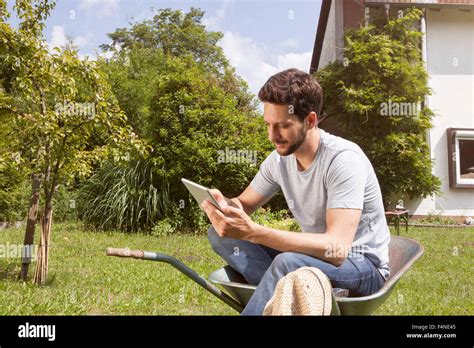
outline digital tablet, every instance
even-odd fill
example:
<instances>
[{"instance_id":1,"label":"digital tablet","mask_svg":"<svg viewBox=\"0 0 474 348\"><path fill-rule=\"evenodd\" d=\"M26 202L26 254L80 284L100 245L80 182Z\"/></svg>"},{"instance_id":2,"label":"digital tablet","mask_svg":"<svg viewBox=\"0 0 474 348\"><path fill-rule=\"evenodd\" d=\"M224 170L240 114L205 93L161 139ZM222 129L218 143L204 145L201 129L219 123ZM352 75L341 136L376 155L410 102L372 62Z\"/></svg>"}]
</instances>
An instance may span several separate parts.
<instances>
[{"instance_id":1,"label":"digital tablet","mask_svg":"<svg viewBox=\"0 0 474 348\"><path fill-rule=\"evenodd\" d=\"M219 204L215 199L210 192L208 188L198 184L186 179L182 178L181 180L186 187L199 204L200 207L202 203L205 200L207 200L217 208L220 210L222 210Z\"/></svg>"}]
</instances>

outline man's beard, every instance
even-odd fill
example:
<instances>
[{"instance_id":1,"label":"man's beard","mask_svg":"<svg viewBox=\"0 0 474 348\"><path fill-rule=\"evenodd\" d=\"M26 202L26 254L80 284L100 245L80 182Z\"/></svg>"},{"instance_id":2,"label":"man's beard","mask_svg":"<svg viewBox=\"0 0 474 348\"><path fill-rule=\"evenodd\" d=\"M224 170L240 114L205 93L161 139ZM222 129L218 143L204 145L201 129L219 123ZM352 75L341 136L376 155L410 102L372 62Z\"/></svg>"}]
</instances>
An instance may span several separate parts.
<instances>
[{"instance_id":1,"label":"man's beard","mask_svg":"<svg viewBox=\"0 0 474 348\"><path fill-rule=\"evenodd\" d=\"M301 145L304 141L306 137L306 132L303 126L300 131L301 132L298 132L296 140L285 150L279 150L277 147L276 149L279 155L283 156L287 156L293 154Z\"/></svg>"}]
</instances>

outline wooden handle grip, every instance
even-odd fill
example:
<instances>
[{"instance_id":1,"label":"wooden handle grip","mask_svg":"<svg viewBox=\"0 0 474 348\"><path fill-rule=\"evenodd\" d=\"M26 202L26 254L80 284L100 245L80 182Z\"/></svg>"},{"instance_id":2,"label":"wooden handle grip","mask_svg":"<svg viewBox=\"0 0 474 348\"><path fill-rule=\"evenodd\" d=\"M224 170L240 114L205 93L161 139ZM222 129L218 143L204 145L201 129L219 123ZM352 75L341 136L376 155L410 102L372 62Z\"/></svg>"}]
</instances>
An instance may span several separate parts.
<instances>
[{"instance_id":1,"label":"wooden handle grip","mask_svg":"<svg viewBox=\"0 0 474 348\"><path fill-rule=\"evenodd\" d=\"M131 250L127 248L107 248L106 253L107 256L128 257L140 259L143 259L145 253L141 250Z\"/></svg>"}]
</instances>

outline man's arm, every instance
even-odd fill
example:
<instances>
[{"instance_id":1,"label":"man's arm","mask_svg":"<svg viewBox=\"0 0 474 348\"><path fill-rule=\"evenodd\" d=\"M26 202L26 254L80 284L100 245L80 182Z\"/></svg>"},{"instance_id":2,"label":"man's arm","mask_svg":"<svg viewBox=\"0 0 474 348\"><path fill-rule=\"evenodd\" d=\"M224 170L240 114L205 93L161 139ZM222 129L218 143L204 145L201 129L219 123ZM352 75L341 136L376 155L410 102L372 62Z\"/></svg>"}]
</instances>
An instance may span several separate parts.
<instances>
[{"instance_id":1,"label":"man's arm","mask_svg":"<svg viewBox=\"0 0 474 348\"><path fill-rule=\"evenodd\" d=\"M249 240L255 243L262 244L271 248L285 252L295 252L305 254L331 263L337 266L341 265L347 257L352 245L361 215L361 210L355 209L328 209L326 215L326 221L327 229L325 233L301 233L278 230L259 225L257 225L254 233L249 234Z\"/></svg>"},{"instance_id":2,"label":"man's arm","mask_svg":"<svg viewBox=\"0 0 474 348\"><path fill-rule=\"evenodd\" d=\"M241 209L232 206L228 206L223 209L224 214L216 208L210 203L206 201L201 205L211 221L217 232L221 237L245 240L260 244L285 252L296 252L306 254L331 263L337 266L341 265L347 257L353 241L361 215L361 210L357 209L328 209L326 215L326 220L327 230L323 233L302 233L278 230L259 225L251 220L249 216Z\"/></svg>"},{"instance_id":3,"label":"man's arm","mask_svg":"<svg viewBox=\"0 0 474 348\"><path fill-rule=\"evenodd\" d=\"M354 239L360 219L364 202L365 183L368 173L368 168L362 156L355 155L354 151L343 151L333 160L327 174L327 189L328 197L326 213L326 231L314 231L324 233L301 233L277 230L261 226L252 221L246 213L258 208L258 204L264 204L264 197L260 195L252 188L247 188L248 192L238 197L234 204L228 205L226 203L222 213L208 202L204 202L202 206L219 235L225 237L246 240L271 247L284 252L289 251L302 253L322 259L335 265L341 265L347 257ZM277 184L273 179L267 167L263 166L257 183L263 192L272 192Z\"/></svg>"}]
</instances>

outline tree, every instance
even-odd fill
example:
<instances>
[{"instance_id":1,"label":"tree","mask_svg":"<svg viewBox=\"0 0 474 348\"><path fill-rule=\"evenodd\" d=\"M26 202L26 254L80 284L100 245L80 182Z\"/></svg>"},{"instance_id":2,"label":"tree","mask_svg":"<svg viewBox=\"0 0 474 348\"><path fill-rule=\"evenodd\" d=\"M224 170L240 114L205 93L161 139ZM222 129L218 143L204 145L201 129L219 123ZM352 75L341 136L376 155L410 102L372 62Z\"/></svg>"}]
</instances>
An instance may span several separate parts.
<instances>
[{"instance_id":1,"label":"tree","mask_svg":"<svg viewBox=\"0 0 474 348\"><path fill-rule=\"evenodd\" d=\"M40 187L44 196L41 212L41 235L34 281L42 285L47 279L50 237L53 211L53 199L59 186L79 176L89 176L93 164L105 158L125 159L125 151L134 151L145 155L147 147L132 131L111 90L106 77L95 62L79 60L75 49L71 45L62 50L56 47L51 54L42 36L44 21L56 3L46 0L37 1L34 5L28 0L17 0L15 6L20 22L19 29L12 28L5 20L9 14L4 0L0 0L0 64L3 72L0 78L4 87L0 92L0 117L2 122L11 124L7 147L0 152L0 163L5 167L14 167L27 173L32 179L32 192L25 238L25 247L32 247ZM24 256L21 277L26 280L29 260Z\"/></svg>"},{"instance_id":2,"label":"tree","mask_svg":"<svg viewBox=\"0 0 474 348\"><path fill-rule=\"evenodd\" d=\"M138 52L147 56L154 52L160 52L163 57L172 57L187 58L201 66L207 72L215 76L215 80L222 88L236 99L238 109L250 113L254 113L256 108L256 102L253 95L248 91L248 87L245 81L235 74L235 70L224 55L222 48L217 45L218 41L224 36L219 32L207 31L205 26L201 22L205 12L200 9L193 8L187 13L167 8L158 10L153 19L132 24L130 28L120 28L108 35L113 43L100 46L105 52L114 53L114 60L120 57L122 65L130 62L127 53Z\"/></svg>"},{"instance_id":3,"label":"tree","mask_svg":"<svg viewBox=\"0 0 474 348\"><path fill-rule=\"evenodd\" d=\"M114 32L107 35L112 39L112 43L108 45L101 45L102 49L106 51L127 50L134 48L145 48L160 49L165 55L178 57L182 57L190 54L194 61L203 65L210 71L217 72L221 72L230 66L217 42L223 37L222 33L207 31L205 27L201 22L204 11L192 7L188 13L167 8L158 10L157 14L152 19L133 24L130 28L119 28Z\"/></svg>"},{"instance_id":4,"label":"tree","mask_svg":"<svg viewBox=\"0 0 474 348\"><path fill-rule=\"evenodd\" d=\"M421 54L421 33L415 29L422 13L419 9L410 9L403 16L392 19L378 18L366 27L347 30L345 34L344 58L329 65L317 73L317 78L325 92L324 109L332 123L331 131L338 133L361 146L373 164L380 184L386 209L391 204L391 200L396 194L425 197L439 191L440 180L432 174L432 162L426 137L428 131L432 126L431 120L433 113L424 103L425 96L430 93L427 82L427 73L423 65Z\"/></svg>"},{"instance_id":5,"label":"tree","mask_svg":"<svg viewBox=\"0 0 474 348\"><path fill-rule=\"evenodd\" d=\"M259 164L272 149L253 97L248 91L247 85L239 78L215 43L222 34L207 32L200 23L202 11L193 9L187 14L167 9L161 11L151 20L136 24L129 29L120 29L109 35L114 42L105 49L115 49L112 58L102 66L110 78L113 91L130 120L137 134L144 138L154 149L152 156L159 164L155 168L156 188L169 187L169 193L161 195L170 198L171 206L179 209L182 223L194 229L199 228L205 223L203 216L180 180L183 177L220 188L228 195L238 194L255 174ZM90 204L82 204L85 209L84 216L96 216ZM170 209L167 214L177 219L175 209ZM104 221L95 224L103 225ZM116 221L111 217L109 221Z\"/></svg>"}]
</instances>

